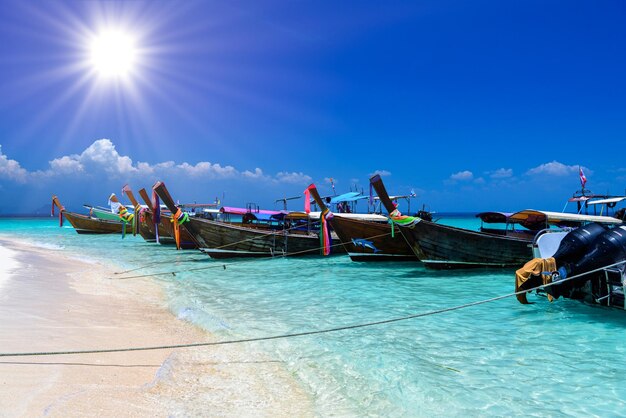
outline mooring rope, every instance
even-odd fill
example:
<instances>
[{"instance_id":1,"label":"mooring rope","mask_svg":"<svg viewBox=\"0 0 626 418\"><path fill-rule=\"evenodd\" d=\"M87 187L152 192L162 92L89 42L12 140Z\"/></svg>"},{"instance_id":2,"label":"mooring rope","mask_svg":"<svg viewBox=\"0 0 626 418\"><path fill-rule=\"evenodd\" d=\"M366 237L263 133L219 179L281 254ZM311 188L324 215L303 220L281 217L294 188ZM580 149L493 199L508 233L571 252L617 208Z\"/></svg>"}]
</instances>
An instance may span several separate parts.
<instances>
[{"instance_id":1,"label":"mooring rope","mask_svg":"<svg viewBox=\"0 0 626 418\"><path fill-rule=\"evenodd\" d=\"M186 263L191 262L200 262L208 260L205 256L200 258L193 258L181 260L171 261L173 260L165 260L157 261L146 264L142 266L118 272L114 272L115 275L130 273L139 270L155 265L166 264Z\"/></svg>"},{"instance_id":2,"label":"mooring rope","mask_svg":"<svg viewBox=\"0 0 626 418\"><path fill-rule=\"evenodd\" d=\"M273 235L277 236L279 235L283 235L282 232L288 232L301 227L301 225L297 225L292 227L274 232L270 230L269 232L264 230L260 228L253 228L256 230L265 232L262 236L257 236L250 238L245 239L214 248L217 249L221 249L230 246L240 244L246 242L255 240L260 238L264 238L268 235ZM115 272L112 274L123 274L135 271L158 264L164 264L168 261L158 261L143 265L143 266L119 272ZM319 251L322 247L305 251L308 252ZM168 274L172 274L170 273L160 273L156 275ZM341 243L332 246L341 245ZM202 259L198 259L199 262ZM211 221L214 222L219 222L217 221Z\"/></svg>"},{"instance_id":3,"label":"mooring rope","mask_svg":"<svg viewBox=\"0 0 626 418\"><path fill-rule=\"evenodd\" d=\"M463 309L488 303L546 288L555 285L626 263L626 259L619 262L576 275L571 276L559 281L540 285L526 290L514 292L490 298L458 305L400 317L358 324L348 325L331 328L293 333L266 336L222 341L151 346L104 349L82 350L53 351L31 352L0 353L0 357L15 357L38 356L95 354L121 352L148 351L213 346L265 341L323 334L375 326L435 315Z\"/></svg>"},{"instance_id":4,"label":"mooring rope","mask_svg":"<svg viewBox=\"0 0 626 418\"><path fill-rule=\"evenodd\" d=\"M312 249L289 253L279 254L272 256L268 255L267 257L255 257L240 261L221 262L218 264L212 264L212 265L183 270L169 271L123 277L113 277L109 279L116 280L122 280L148 277L155 276L163 276L176 275L182 273L197 271L207 270L215 268L221 268L226 269L227 266L240 265L254 263L271 260L297 256L320 251L323 247L317 247ZM369 237L365 237L364 239L372 239L386 236L391 234L390 231L389 233L381 234ZM131 272L150 266L149 264L126 272ZM331 248L344 245L341 241L336 244L332 244ZM123 274L125 272L121 272L118 274Z\"/></svg>"}]
</instances>

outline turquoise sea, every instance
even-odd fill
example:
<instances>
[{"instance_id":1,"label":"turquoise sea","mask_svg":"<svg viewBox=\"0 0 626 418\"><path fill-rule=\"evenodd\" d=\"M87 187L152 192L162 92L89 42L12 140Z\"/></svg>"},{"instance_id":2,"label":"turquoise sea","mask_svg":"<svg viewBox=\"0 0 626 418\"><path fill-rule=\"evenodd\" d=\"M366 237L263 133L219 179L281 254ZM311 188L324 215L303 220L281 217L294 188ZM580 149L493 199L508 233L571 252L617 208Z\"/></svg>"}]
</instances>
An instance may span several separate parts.
<instances>
[{"instance_id":1,"label":"turquoise sea","mask_svg":"<svg viewBox=\"0 0 626 418\"><path fill-rule=\"evenodd\" d=\"M314 397L317 416L409 416L414 417L453 416L626 416L626 330L626 312L584 305L576 301L562 300L550 303L544 298L530 295L533 305L520 305L514 297L464 309L372 327L286 339L250 343L282 362ZM4 219L0 219L0 235L11 235L67 255L117 265L116 270L136 269L132 274L174 271L178 274L154 277L166 290L170 308L178 317L202 326L222 340L249 338L324 329L389 319L451 307L510 293L514 291L514 270L429 271L417 263L353 263L347 256L251 260L240 262L213 261L197 251L181 251L145 242L139 237L77 235L70 226L59 228L57 219ZM466 227L478 227L477 221L471 217L443 218L440 222ZM207 269L190 272L184 270L200 267Z\"/></svg>"}]
</instances>

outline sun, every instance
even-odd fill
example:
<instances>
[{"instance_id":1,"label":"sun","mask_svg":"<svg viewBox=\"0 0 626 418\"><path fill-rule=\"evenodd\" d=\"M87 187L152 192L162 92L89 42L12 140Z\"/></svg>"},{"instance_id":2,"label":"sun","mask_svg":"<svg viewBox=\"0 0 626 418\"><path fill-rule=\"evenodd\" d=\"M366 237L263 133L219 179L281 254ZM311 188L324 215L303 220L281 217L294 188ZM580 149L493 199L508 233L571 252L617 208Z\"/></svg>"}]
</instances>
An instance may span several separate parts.
<instances>
[{"instance_id":1,"label":"sun","mask_svg":"<svg viewBox=\"0 0 626 418\"><path fill-rule=\"evenodd\" d=\"M93 70L102 78L127 78L133 71L137 63L137 47L135 39L130 33L119 30L104 30L93 37L89 46L89 61Z\"/></svg>"}]
</instances>

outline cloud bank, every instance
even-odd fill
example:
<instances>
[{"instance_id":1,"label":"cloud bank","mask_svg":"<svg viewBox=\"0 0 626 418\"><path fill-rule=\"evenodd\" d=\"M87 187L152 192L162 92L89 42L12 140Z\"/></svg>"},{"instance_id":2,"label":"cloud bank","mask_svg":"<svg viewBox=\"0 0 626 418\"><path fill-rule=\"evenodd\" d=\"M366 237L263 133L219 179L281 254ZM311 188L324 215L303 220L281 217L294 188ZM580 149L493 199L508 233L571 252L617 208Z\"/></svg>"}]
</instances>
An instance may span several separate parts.
<instances>
[{"instance_id":1,"label":"cloud bank","mask_svg":"<svg viewBox=\"0 0 626 418\"><path fill-rule=\"evenodd\" d=\"M0 151L0 179L12 180L22 184L34 180L40 180L43 176L47 178L79 174L87 176L98 176L104 174L109 178L130 180L164 176L179 175L192 178L215 179L234 179L271 181L277 183L300 184L305 185L313 180L310 176L301 172L291 172L281 171L274 175L267 175L258 167L251 170L241 170L229 165L224 166L218 163L203 161L193 164L183 162L178 164L173 161L168 161L152 164L145 162L134 163L130 156L120 155L112 141L108 139L100 139L95 141L81 153L62 156L49 161L49 167L42 171L29 171L23 168L17 161L10 159Z\"/></svg>"},{"instance_id":2,"label":"cloud bank","mask_svg":"<svg viewBox=\"0 0 626 418\"><path fill-rule=\"evenodd\" d=\"M117 191L125 182L137 188L143 186L148 188L155 180L164 180L177 198L212 202L217 196L233 205L253 201L270 206L276 196L299 193L314 180L309 174L299 171L278 170L272 174L259 167L245 168L209 161L189 162L163 161L153 163L133 160L130 156L120 154L110 139L98 139L79 153L60 156L49 161L46 166L32 170L23 167L20 162L3 153L0 147L0 188L6 198L4 202L0 202L0 213L12 213L15 207L12 202L20 201L19 207L26 213L42 213L49 209L48 199L51 193L59 194L68 206L81 204L86 201L98 204L104 203L111 191ZM504 189L517 192L507 195L507 204L526 206L529 194L540 196L540 191L545 192L540 201L542 206L555 196L568 195L567 189L578 184L578 165L568 165L555 160L531 168L515 167L516 172L523 173L514 177L514 169L503 167L483 171L481 176L469 170L462 169L442 178L443 184L431 184L429 189L420 193L427 202L445 206L458 204L459 200L470 201L478 190L484 196L493 196L491 201L484 199L480 201L481 209L489 204L500 207ZM380 169L369 174L392 176L389 171ZM329 187L331 178L318 179L319 184ZM334 177L333 182L335 187L346 182ZM596 178L594 182L607 189L611 184L597 182ZM586 167L582 167L588 177L594 172ZM359 179L351 179L349 183L357 183ZM391 187L398 187L391 182Z\"/></svg>"}]
</instances>

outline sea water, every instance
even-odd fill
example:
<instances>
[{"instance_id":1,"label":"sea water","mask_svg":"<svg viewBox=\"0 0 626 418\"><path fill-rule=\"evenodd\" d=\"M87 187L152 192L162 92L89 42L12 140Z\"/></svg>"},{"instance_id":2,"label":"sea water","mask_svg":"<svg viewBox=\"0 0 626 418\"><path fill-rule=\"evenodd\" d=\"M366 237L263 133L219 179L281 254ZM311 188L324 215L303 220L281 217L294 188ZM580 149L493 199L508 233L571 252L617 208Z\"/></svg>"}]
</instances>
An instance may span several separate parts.
<instances>
[{"instance_id":1,"label":"sea water","mask_svg":"<svg viewBox=\"0 0 626 418\"><path fill-rule=\"evenodd\" d=\"M367 327L248 344L283 362L290 372L312 396L317 416L626 416L626 382L626 313L563 299L550 303L544 297L528 296L535 304L521 306L514 297L452 311ZM145 242L138 237L114 235L77 235L69 225L60 229L55 219L0 219L0 236L20 238L64 255L115 265L117 270L132 270L127 275L177 271L176 276L170 274L153 277L165 288L171 310L180 318L198 324L222 340L244 339L330 329L428 313L508 294L514 291L514 269L446 271L430 271L416 262L390 263L354 263L347 256L214 261L196 251L181 251ZM439 222L472 228L479 226L473 217L442 218Z\"/></svg>"}]
</instances>

